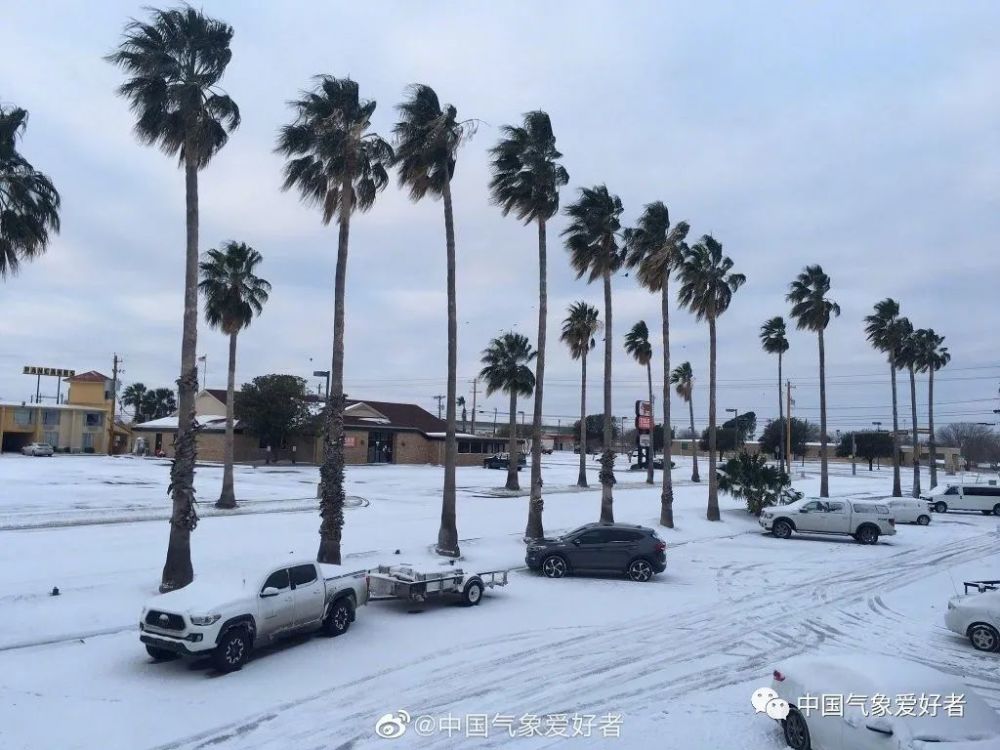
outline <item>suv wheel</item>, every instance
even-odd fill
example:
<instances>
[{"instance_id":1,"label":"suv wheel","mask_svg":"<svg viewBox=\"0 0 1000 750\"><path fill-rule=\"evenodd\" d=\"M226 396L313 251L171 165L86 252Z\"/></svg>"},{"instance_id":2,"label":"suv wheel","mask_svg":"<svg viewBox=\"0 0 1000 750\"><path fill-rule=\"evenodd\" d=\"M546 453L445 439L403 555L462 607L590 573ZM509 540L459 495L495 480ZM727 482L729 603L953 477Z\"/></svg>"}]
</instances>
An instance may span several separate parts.
<instances>
[{"instance_id":1,"label":"suv wheel","mask_svg":"<svg viewBox=\"0 0 1000 750\"><path fill-rule=\"evenodd\" d=\"M796 710L792 709L783 723L784 734L787 745L795 750L810 750L811 746L811 741L809 731L804 717Z\"/></svg>"},{"instance_id":2,"label":"suv wheel","mask_svg":"<svg viewBox=\"0 0 1000 750\"><path fill-rule=\"evenodd\" d=\"M792 531L791 523L786 520L778 520L773 524L772 533L775 537L782 539L786 539L790 538Z\"/></svg>"},{"instance_id":3,"label":"suv wheel","mask_svg":"<svg viewBox=\"0 0 1000 750\"><path fill-rule=\"evenodd\" d=\"M977 623L970 627L968 633L971 642L975 649L986 652L992 652L1000 650L1000 633L995 628L988 624L982 623Z\"/></svg>"},{"instance_id":4,"label":"suv wheel","mask_svg":"<svg viewBox=\"0 0 1000 750\"><path fill-rule=\"evenodd\" d=\"M864 525L857 531L856 538L861 544L872 545L877 543L879 535L879 531L874 526L868 525Z\"/></svg>"},{"instance_id":5,"label":"suv wheel","mask_svg":"<svg viewBox=\"0 0 1000 750\"><path fill-rule=\"evenodd\" d=\"M472 580L467 583L461 595L462 603L466 606L473 606L477 605L481 602L483 594L483 584L477 580Z\"/></svg>"},{"instance_id":6,"label":"suv wheel","mask_svg":"<svg viewBox=\"0 0 1000 750\"><path fill-rule=\"evenodd\" d=\"M351 621L352 609L349 601L342 599L333 603L323 624L323 630L326 635L333 637L338 636L346 632L350 626Z\"/></svg>"},{"instance_id":7,"label":"suv wheel","mask_svg":"<svg viewBox=\"0 0 1000 750\"><path fill-rule=\"evenodd\" d=\"M149 656L156 662L171 660L177 657L177 656L174 652L147 644L145 648Z\"/></svg>"},{"instance_id":8,"label":"suv wheel","mask_svg":"<svg viewBox=\"0 0 1000 750\"><path fill-rule=\"evenodd\" d=\"M918 517L917 522L919 525L926 526L929 524L931 519L928 515L923 514Z\"/></svg>"},{"instance_id":9,"label":"suv wheel","mask_svg":"<svg viewBox=\"0 0 1000 750\"><path fill-rule=\"evenodd\" d=\"M942 501L937 501L934 506L934 510L939 513L943 513L947 512L947 504Z\"/></svg>"},{"instance_id":10,"label":"suv wheel","mask_svg":"<svg viewBox=\"0 0 1000 750\"><path fill-rule=\"evenodd\" d=\"M233 628L223 635L213 653L213 663L218 671L226 673L238 670L244 665L249 655L250 647L250 639L248 631L243 628Z\"/></svg>"},{"instance_id":11,"label":"suv wheel","mask_svg":"<svg viewBox=\"0 0 1000 750\"><path fill-rule=\"evenodd\" d=\"M565 576L567 572L567 566L566 562L561 556L555 555L551 555L543 560L541 568L544 575L550 578L561 578Z\"/></svg>"},{"instance_id":12,"label":"suv wheel","mask_svg":"<svg viewBox=\"0 0 1000 750\"><path fill-rule=\"evenodd\" d=\"M652 567L648 561L644 559L638 559L631 562L627 570L627 575L632 581L641 582L647 582L653 577L653 571Z\"/></svg>"}]
</instances>

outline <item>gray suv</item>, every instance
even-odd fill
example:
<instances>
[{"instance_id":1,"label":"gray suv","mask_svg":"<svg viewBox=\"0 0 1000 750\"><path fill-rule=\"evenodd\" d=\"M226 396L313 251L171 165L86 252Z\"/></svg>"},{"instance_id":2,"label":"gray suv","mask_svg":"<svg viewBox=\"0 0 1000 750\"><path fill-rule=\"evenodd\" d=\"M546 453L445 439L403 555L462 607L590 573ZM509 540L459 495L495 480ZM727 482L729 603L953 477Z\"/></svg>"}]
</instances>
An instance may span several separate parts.
<instances>
[{"instance_id":1,"label":"gray suv","mask_svg":"<svg viewBox=\"0 0 1000 750\"><path fill-rule=\"evenodd\" d=\"M560 578L569 573L623 573L632 580L640 582L649 581L655 573L663 572L666 568L665 543L653 529L635 525L590 523L557 538L529 541L526 553L526 563L530 570L539 570L547 577Z\"/></svg>"}]
</instances>

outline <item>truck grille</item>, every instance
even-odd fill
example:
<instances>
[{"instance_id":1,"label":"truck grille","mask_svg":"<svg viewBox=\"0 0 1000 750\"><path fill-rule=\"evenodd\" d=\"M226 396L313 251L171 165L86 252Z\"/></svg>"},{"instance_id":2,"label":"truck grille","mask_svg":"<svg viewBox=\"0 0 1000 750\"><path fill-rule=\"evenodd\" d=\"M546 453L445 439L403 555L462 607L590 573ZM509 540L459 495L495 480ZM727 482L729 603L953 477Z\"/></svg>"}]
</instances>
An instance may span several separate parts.
<instances>
[{"instance_id":1,"label":"truck grille","mask_svg":"<svg viewBox=\"0 0 1000 750\"><path fill-rule=\"evenodd\" d=\"M162 629L182 631L185 627L183 618L179 615L163 612L156 610L151 610L146 614L145 624Z\"/></svg>"}]
</instances>

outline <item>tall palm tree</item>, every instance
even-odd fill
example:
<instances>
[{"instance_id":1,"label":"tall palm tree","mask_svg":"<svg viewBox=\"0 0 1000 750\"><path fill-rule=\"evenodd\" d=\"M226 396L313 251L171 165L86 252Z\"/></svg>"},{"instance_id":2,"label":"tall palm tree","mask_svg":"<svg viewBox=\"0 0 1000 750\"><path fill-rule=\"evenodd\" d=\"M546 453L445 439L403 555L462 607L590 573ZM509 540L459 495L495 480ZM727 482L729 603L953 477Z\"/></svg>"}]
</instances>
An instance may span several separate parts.
<instances>
[{"instance_id":1,"label":"tall palm tree","mask_svg":"<svg viewBox=\"0 0 1000 750\"><path fill-rule=\"evenodd\" d=\"M140 382L136 382L129 385L123 390L121 400L123 405L133 407L133 422L140 424L143 420L142 408L144 397L148 390L144 384Z\"/></svg>"},{"instance_id":2,"label":"tall palm tree","mask_svg":"<svg viewBox=\"0 0 1000 750\"><path fill-rule=\"evenodd\" d=\"M462 408L462 431L465 432L467 428L467 411L466 400L464 396L459 396L456 401L456 406Z\"/></svg>"},{"instance_id":3,"label":"tall palm tree","mask_svg":"<svg viewBox=\"0 0 1000 750\"><path fill-rule=\"evenodd\" d=\"M535 376L527 365L535 358L537 353L533 351L529 341L525 335L509 332L491 340L489 347L483 351L481 361L484 366L479 376L485 381L487 397L497 392L506 392L510 398L509 421L509 457L506 490L519 490L518 476L519 458L518 437L516 420L518 395L528 397L533 394L536 384Z\"/></svg>"},{"instance_id":4,"label":"tall palm tree","mask_svg":"<svg viewBox=\"0 0 1000 750\"><path fill-rule=\"evenodd\" d=\"M358 83L321 74L315 78L315 87L289 103L295 114L294 120L280 130L276 151L286 157L283 190L296 188L303 202L320 207L324 226L336 219L338 226L338 244L334 286L334 314L330 390L323 416L323 462L320 469L320 542L317 558L318 562L340 564L345 501L343 435L345 400L343 383L347 264L351 217L355 211L366 212L373 206L377 195L389 183L387 169L393 157L392 147L371 129L371 118L377 102L360 98Z\"/></svg>"},{"instance_id":5,"label":"tall palm tree","mask_svg":"<svg viewBox=\"0 0 1000 750\"><path fill-rule=\"evenodd\" d=\"M229 337L229 347L223 482L220 496L216 504L217 508L236 508L233 475L234 451L234 403L237 338L240 331L250 325L254 317L261 314L271 287L270 283L256 275L256 268L263 260L259 252L242 242L229 241L223 244L221 249L210 249L200 265L201 280L198 286L205 298L205 318L210 327L217 328Z\"/></svg>"},{"instance_id":6,"label":"tall palm tree","mask_svg":"<svg viewBox=\"0 0 1000 750\"><path fill-rule=\"evenodd\" d=\"M22 260L30 260L42 254L47 248L50 232L58 232L60 227L59 213L60 197L49 177L37 170L17 151L17 142L27 128L28 112L22 108L0 106L0 218L0 281L16 272Z\"/></svg>"},{"instance_id":7,"label":"tall palm tree","mask_svg":"<svg viewBox=\"0 0 1000 750\"><path fill-rule=\"evenodd\" d=\"M626 265L637 268L637 277L641 285L650 291L660 293L663 357L664 468L661 495L660 524L669 528L673 527L673 498L672 477L669 468L672 462L671 401L669 378L671 370L670 363L669 280L687 249L685 241L690 226L684 221L671 228L667 206L658 200L646 206L637 226L626 230L624 235L627 249Z\"/></svg>"},{"instance_id":8,"label":"tall palm tree","mask_svg":"<svg viewBox=\"0 0 1000 750\"><path fill-rule=\"evenodd\" d=\"M815 331L818 337L820 385L820 421L821 467L820 497L829 497L829 485L828 474L825 364L824 332L832 317L840 316L840 308L838 304L827 297L831 285L830 278L819 265L810 265L805 268L790 285L786 300L792 304L791 316L797 320L797 329Z\"/></svg>"},{"instance_id":9,"label":"tall palm tree","mask_svg":"<svg viewBox=\"0 0 1000 750\"><path fill-rule=\"evenodd\" d=\"M917 405L915 373L919 365L920 355L920 343L919 338L909 319L904 317L899 320L899 325L902 337L899 352L896 360L898 368L907 370L909 375L911 403L911 435L913 479L911 493L913 498L919 498L921 493L919 462L919 449Z\"/></svg>"},{"instance_id":10,"label":"tall palm tree","mask_svg":"<svg viewBox=\"0 0 1000 750\"><path fill-rule=\"evenodd\" d=\"M588 274L588 284L601 278L604 289L604 325L605 333L604 370L603 449L599 476L602 486L600 521L607 523L613 523L613 505L614 463L611 386L612 378L612 303L611 276L620 269L623 262L623 253L619 245L620 219L623 208L620 198L610 193L604 184L590 188L581 188L579 200L565 208L571 221L562 233L578 278Z\"/></svg>"},{"instance_id":11,"label":"tall palm tree","mask_svg":"<svg viewBox=\"0 0 1000 750\"><path fill-rule=\"evenodd\" d=\"M529 510L525 536L530 540L544 537L542 518L543 509L541 467L541 440L547 319L547 223L559 209L559 188L567 184L569 177L567 172L557 161L562 155L556 148L556 141L548 114L537 110L524 114L522 126L502 126L501 139L491 151L492 161L491 195L494 202L501 206L504 216L512 213L527 224L533 222L538 226L539 294L537 350L532 431L532 451Z\"/></svg>"},{"instance_id":12,"label":"tall palm tree","mask_svg":"<svg viewBox=\"0 0 1000 750\"><path fill-rule=\"evenodd\" d=\"M228 136L240 123L239 109L233 100L217 87L231 59L232 27L187 5L167 10L152 9L150 23L132 20L125 26L122 43L107 59L130 76L117 92L129 101L136 116L135 135L145 145L157 145L166 155L177 156L185 171L186 207L186 237L184 303L180 376L177 381L180 411L170 483L173 501L170 537L160 588L163 592L186 586L193 578L189 538L197 523L193 482L196 457L194 401L198 385L196 356L197 334L199 216L198 173L228 141Z\"/></svg>"},{"instance_id":13,"label":"tall palm tree","mask_svg":"<svg viewBox=\"0 0 1000 750\"><path fill-rule=\"evenodd\" d=\"M580 448L579 452L580 462L577 486L587 487L586 468L587 442L586 406L587 370L587 356L596 346L595 335L604 327L599 318L599 312L597 308L583 301L578 301L570 305L567 316L563 323L561 340L568 345L572 358L581 360L582 376L581 384L580 425Z\"/></svg>"},{"instance_id":14,"label":"tall palm tree","mask_svg":"<svg viewBox=\"0 0 1000 750\"><path fill-rule=\"evenodd\" d=\"M899 459L898 436L899 429L898 418L897 384L896 382L897 360L902 342L902 333L899 314L900 310L898 302L891 298L887 298L874 305L875 312L865 318L867 339L875 349L886 354L890 368L892 404L893 482L892 497L902 497Z\"/></svg>"},{"instance_id":15,"label":"tall palm tree","mask_svg":"<svg viewBox=\"0 0 1000 750\"><path fill-rule=\"evenodd\" d=\"M651 366L653 351L649 338L649 331L645 321L638 321L629 331L626 335L624 345L625 351L637 361L640 365L645 367L647 372L649 404L652 410L653 396ZM649 485L654 483L653 454L654 450L653 429L650 429L650 451L647 462L647 477L646 481ZM664 472L669 474L668 464L664 463ZM664 428L665 444L667 439L666 434L668 428L665 424Z\"/></svg>"},{"instance_id":16,"label":"tall palm tree","mask_svg":"<svg viewBox=\"0 0 1000 750\"><path fill-rule=\"evenodd\" d=\"M677 393L689 406L690 426L692 447L693 469L691 478L693 482L700 482L698 467L698 438L695 428L693 405L693 395L694 379L693 372L690 362L684 361L669 374L669 382L674 385Z\"/></svg>"},{"instance_id":17,"label":"tall palm tree","mask_svg":"<svg viewBox=\"0 0 1000 750\"><path fill-rule=\"evenodd\" d=\"M780 465L783 471L788 471L787 455L785 457L785 432L786 428L784 416L784 409L782 395L782 363L783 355L789 348L789 343L786 334L786 325L784 319L780 316L775 316L764 323L761 327L759 335L764 352L778 355L778 394L780 434L781 438L779 454L781 458Z\"/></svg>"},{"instance_id":18,"label":"tall palm tree","mask_svg":"<svg viewBox=\"0 0 1000 750\"><path fill-rule=\"evenodd\" d=\"M951 358L948 348L943 346L946 337L937 335L933 329L921 329L915 333L917 337L918 356L917 360L919 371L928 373L928 423L929 437L928 444L930 459L930 485L932 489L937 486L936 439L934 429L934 373L946 366L950 362Z\"/></svg>"},{"instance_id":19,"label":"tall palm tree","mask_svg":"<svg viewBox=\"0 0 1000 750\"><path fill-rule=\"evenodd\" d=\"M423 84L414 84L408 89L408 99L398 106L399 120L393 129L397 142L396 162L400 187L408 187L411 200L418 201L429 194L443 199L446 246L448 317L447 327L448 357L445 459L441 522L436 550L439 554L455 557L460 555L456 522L455 473L457 458L456 424L457 368L456 256L451 184L459 148L474 132L474 122L457 120L457 109L452 105L441 106L435 90Z\"/></svg>"},{"instance_id":20,"label":"tall palm tree","mask_svg":"<svg viewBox=\"0 0 1000 750\"><path fill-rule=\"evenodd\" d=\"M733 261L722 253L722 245L710 235L704 235L685 255L679 269L681 284L678 295L679 302L696 316L696 320L706 320L709 326L710 348L709 377L709 415L708 438L709 484L707 518L711 521L720 520L718 501L718 480L716 470L716 371L717 349L716 326L717 318L728 309L733 295L746 281L745 275L732 272Z\"/></svg>"},{"instance_id":21,"label":"tall palm tree","mask_svg":"<svg viewBox=\"0 0 1000 750\"><path fill-rule=\"evenodd\" d=\"M177 410L177 402L173 391L167 387L147 390L142 397L141 410L143 415L147 421L153 419L159 419L174 414Z\"/></svg>"}]
</instances>

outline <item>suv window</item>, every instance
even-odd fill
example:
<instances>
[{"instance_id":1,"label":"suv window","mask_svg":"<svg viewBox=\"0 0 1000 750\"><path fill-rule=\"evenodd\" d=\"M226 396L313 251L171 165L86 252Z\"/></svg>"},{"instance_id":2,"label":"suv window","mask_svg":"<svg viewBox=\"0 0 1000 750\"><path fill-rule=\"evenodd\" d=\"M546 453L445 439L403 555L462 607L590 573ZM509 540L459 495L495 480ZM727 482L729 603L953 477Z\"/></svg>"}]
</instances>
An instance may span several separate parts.
<instances>
[{"instance_id":1,"label":"suv window","mask_svg":"<svg viewBox=\"0 0 1000 750\"><path fill-rule=\"evenodd\" d=\"M827 505L827 512L844 512L844 503L840 502L828 502Z\"/></svg>"},{"instance_id":2,"label":"suv window","mask_svg":"<svg viewBox=\"0 0 1000 750\"><path fill-rule=\"evenodd\" d=\"M959 494L959 491L957 487L953 486L947 489L943 494L948 495L955 495Z\"/></svg>"},{"instance_id":3,"label":"suv window","mask_svg":"<svg viewBox=\"0 0 1000 750\"><path fill-rule=\"evenodd\" d=\"M265 582L261 589L272 587L281 590L289 588L289 580L288 569L281 569L271 574Z\"/></svg>"},{"instance_id":4,"label":"suv window","mask_svg":"<svg viewBox=\"0 0 1000 750\"><path fill-rule=\"evenodd\" d=\"M609 531L601 529L593 529L585 532L576 538L582 544L600 544L609 541Z\"/></svg>"},{"instance_id":5,"label":"suv window","mask_svg":"<svg viewBox=\"0 0 1000 750\"><path fill-rule=\"evenodd\" d=\"M1000 495L1000 487L995 487L982 485L976 486L966 487L963 494L977 496L995 496Z\"/></svg>"},{"instance_id":6,"label":"suv window","mask_svg":"<svg viewBox=\"0 0 1000 750\"><path fill-rule=\"evenodd\" d=\"M852 504L853 512L862 514L875 513L875 506L869 504L857 503Z\"/></svg>"},{"instance_id":7,"label":"suv window","mask_svg":"<svg viewBox=\"0 0 1000 750\"><path fill-rule=\"evenodd\" d=\"M289 571L292 585L296 587L308 585L317 579L316 569L314 565L307 564L292 567Z\"/></svg>"},{"instance_id":8,"label":"suv window","mask_svg":"<svg viewBox=\"0 0 1000 750\"><path fill-rule=\"evenodd\" d=\"M638 542L643 536L642 532L624 529L613 529L608 531L608 541L613 542Z\"/></svg>"}]
</instances>

